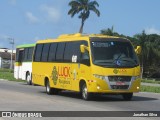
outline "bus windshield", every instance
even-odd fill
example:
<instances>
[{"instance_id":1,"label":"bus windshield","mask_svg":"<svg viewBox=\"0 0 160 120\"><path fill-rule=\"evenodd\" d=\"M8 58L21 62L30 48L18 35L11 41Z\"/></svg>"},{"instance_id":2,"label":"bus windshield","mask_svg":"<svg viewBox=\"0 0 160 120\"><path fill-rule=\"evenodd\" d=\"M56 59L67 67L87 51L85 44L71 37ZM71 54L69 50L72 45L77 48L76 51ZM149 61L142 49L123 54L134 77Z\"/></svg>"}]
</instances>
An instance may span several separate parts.
<instances>
[{"instance_id":1,"label":"bus windshield","mask_svg":"<svg viewBox=\"0 0 160 120\"><path fill-rule=\"evenodd\" d=\"M102 39L98 39L91 40L91 46L92 58L93 64L104 67L125 68L123 67L130 68L135 67L139 65L139 62L135 52L134 51L133 47L132 47L131 43L126 40L118 38L116 39L106 39L108 38Z\"/></svg>"}]
</instances>

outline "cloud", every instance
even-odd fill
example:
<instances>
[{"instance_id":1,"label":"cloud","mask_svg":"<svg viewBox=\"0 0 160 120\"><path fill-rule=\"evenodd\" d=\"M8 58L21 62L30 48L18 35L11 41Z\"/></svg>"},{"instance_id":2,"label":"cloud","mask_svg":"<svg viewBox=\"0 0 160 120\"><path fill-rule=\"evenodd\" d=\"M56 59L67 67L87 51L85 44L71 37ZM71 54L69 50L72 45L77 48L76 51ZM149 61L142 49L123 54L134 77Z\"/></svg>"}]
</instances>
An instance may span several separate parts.
<instances>
[{"instance_id":1,"label":"cloud","mask_svg":"<svg viewBox=\"0 0 160 120\"><path fill-rule=\"evenodd\" d=\"M37 23L39 21L37 17L35 16L30 12L26 12L26 16L29 22L32 23Z\"/></svg>"},{"instance_id":2,"label":"cloud","mask_svg":"<svg viewBox=\"0 0 160 120\"><path fill-rule=\"evenodd\" d=\"M61 15L59 10L53 7L47 5L43 5L42 7L41 5L41 10L47 14L47 17L48 21L51 21L56 23L57 22L61 19L60 18Z\"/></svg>"},{"instance_id":3,"label":"cloud","mask_svg":"<svg viewBox=\"0 0 160 120\"><path fill-rule=\"evenodd\" d=\"M146 28L145 31L147 34L156 34L160 35L160 30L157 29L153 27L149 27L151 28Z\"/></svg>"}]
</instances>

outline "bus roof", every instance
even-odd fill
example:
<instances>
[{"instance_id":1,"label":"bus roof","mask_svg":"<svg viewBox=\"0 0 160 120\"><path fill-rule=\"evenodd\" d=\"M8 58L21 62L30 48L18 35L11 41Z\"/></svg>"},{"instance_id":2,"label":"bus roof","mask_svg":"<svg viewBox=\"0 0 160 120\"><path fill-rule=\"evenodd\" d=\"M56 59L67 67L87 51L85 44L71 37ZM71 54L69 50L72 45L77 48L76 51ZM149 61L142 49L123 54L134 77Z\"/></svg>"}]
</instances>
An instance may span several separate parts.
<instances>
[{"instance_id":1,"label":"bus roof","mask_svg":"<svg viewBox=\"0 0 160 120\"><path fill-rule=\"evenodd\" d=\"M15 48L21 48L34 47L36 45L34 44L22 44L24 45L20 45Z\"/></svg>"},{"instance_id":2,"label":"bus roof","mask_svg":"<svg viewBox=\"0 0 160 120\"><path fill-rule=\"evenodd\" d=\"M83 34L78 33L74 34L65 34L61 35L56 39L52 39L40 40L36 42L39 43L47 43L55 41L59 40L57 41L69 41L72 40L70 41L77 40L89 40L89 38L99 38L97 37L102 38L118 38L120 37L110 36L99 34Z\"/></svg>"}]
</instances>

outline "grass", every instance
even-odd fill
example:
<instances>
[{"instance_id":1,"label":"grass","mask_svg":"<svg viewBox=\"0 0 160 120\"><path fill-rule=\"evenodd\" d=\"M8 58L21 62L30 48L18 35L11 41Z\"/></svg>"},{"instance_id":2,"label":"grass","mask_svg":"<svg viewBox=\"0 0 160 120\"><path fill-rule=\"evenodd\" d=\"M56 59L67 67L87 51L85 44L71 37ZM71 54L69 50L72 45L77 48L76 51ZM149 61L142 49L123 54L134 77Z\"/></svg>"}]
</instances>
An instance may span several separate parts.
<instances>
[{"instance_id":1,"label":"grass","mask_svg":"<svg viewBox=\"0 0 160 120\"><path fill-rule=\"evenodd\" d=\"M140 89L141 92L147 92L160 93L160 87L156 86L146 86L142 85Z\"/></svg>"},{"instance_id":2,"label":"grass","mask_svg":"<svg viewBox=\"0 0 160 120\"><path fill-rule=\"evenodd\" d=\"M14 76L14 71L9 69L0 69L0 79L3 79L11 81L22 82L26 82L26 81L19 79L15 79Z\"/></svg>"},{"instance_id":3,"label":"grass","mask_svg":"<svg viewBox=\"0 0 160 120\"><path fill-rule=\"evenodd\" d=\"M141 82L147 83L160 84L160 81L153 80L147 79L142 79Z\"/></svg>"}]
</instances>

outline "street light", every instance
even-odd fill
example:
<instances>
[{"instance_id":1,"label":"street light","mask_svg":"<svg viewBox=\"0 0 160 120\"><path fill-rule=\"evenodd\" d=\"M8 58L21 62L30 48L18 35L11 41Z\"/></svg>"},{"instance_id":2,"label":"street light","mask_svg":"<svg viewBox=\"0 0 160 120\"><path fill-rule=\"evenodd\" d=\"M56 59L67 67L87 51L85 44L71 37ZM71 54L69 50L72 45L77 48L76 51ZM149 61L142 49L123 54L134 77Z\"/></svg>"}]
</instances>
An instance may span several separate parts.
<instances>
[{"instance_id":1,"label":"street light","mask_svg":"<svg viewBox=\"0 0 160 120\"><path fill-rule=\"evenodd\" d=\"M14 43L14 38L7 38L11 41L9 43L11 44L12 48L11 56L11 60L10 69L12 69L13 63L13 55Z\"/></svg>"}]
</instances>

